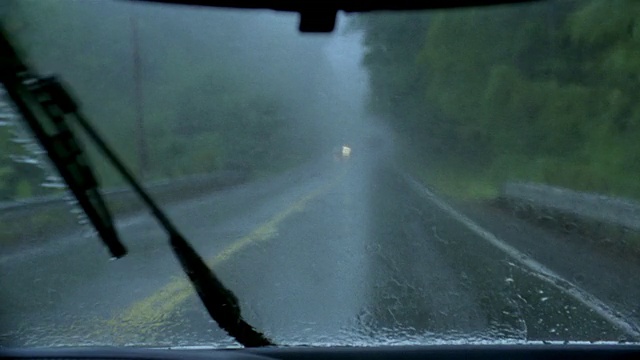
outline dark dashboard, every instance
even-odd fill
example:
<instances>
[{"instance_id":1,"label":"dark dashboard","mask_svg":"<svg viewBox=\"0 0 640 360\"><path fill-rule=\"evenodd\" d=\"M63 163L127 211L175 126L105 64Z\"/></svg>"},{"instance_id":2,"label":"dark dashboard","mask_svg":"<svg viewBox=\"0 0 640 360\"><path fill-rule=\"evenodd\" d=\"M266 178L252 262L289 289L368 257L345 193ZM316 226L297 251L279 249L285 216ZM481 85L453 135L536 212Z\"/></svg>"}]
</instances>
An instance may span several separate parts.
<instances>
[{"instance_id":1,"label":"dark dashboard","mask_svg":"<svg viewBox=\"0 0 640 360\"><path fill-rule=\"evenodd\" d=\"M360 347L276 347L219 350L207 349L186 349L182 348L160 349L73 348L0 350L0 359L49 360L222 360L291 360L295 359L308 360L353 360L357 359L368 360L396 359L403 360L432 359L446 360L473 359L481 360L488 359L498 360L503 359L579 359L583 360L598 359L640 359L640 346L619 344L547 344L533 345L522 345L450 345L416 346Z\"/></svg>"}]
</instances>

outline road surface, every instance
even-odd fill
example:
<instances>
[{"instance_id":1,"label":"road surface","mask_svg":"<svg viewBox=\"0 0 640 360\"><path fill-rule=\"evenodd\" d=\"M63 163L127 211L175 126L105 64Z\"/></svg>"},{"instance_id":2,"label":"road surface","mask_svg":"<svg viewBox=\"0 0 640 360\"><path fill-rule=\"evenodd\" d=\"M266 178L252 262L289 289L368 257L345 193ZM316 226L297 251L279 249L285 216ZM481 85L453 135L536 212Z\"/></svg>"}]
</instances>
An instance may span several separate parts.
<instances>
[{"instance_id":1,"label":"road surface","mask_svg":"<svg viewBox=\"0 0 640 360\"><path fill-rule=\"evenodd\" d=\"M278 344L340 345L427 344L448 342L601 341L638 341L640 285L633 277L640 271L639 265L607 258L487 205L456 203L422 192L384 160L368 159L355 153L345 161L328 159L269 178L165 206L177 225L240 300L245 318ZM0 260L0 346L101 345L208 346L238 346L210 320L170 252L164 232L144 213L118 219L118 228L131 254L112 262L98 239L82 237L80 233L52 234L48 244Z\"/></svg>"}]
</instances>

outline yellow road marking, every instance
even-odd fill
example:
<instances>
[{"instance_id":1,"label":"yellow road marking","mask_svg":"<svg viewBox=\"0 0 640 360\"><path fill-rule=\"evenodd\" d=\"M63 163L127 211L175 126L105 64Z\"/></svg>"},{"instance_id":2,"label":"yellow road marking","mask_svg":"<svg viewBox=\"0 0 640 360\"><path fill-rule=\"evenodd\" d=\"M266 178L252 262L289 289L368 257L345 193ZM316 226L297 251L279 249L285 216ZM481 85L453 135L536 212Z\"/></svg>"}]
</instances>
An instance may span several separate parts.
<instances>
[{"instance_id":1,"label":"yellow road marking","mask_svg":"<svg viewBox=\"0 0 640 360\"><path fill-rule=\"evenodd\" d=\"M109 327L113 329L116 334L127 328L134 329L137 335L151 334L155 332L151 329L154 324L162 325L162 320L171 314L177 307L194 293L189 282L183 276L175 279L148 297L136 302L122 313L107 321ZM341 180L346 172L342 171L334 180L301 198L292 205L258 227L250 233L231 244L215 256L208 262L211 267L215 267L228 260L234 255L250 245L273 238L277 233L277 225L291 215L304 209L308 202L325 192Z\"/></svg>"}]
</instances>

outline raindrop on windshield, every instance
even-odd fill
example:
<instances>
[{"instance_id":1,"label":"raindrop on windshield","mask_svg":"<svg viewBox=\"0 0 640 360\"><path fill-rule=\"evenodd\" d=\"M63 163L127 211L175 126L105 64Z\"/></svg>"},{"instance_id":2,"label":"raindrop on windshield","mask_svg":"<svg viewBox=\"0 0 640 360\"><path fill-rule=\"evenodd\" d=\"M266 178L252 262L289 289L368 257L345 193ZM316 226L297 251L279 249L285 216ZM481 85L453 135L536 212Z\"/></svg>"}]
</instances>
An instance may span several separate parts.
<instances>
[{"instance_id":1,"label":"raindrop on windshield","mask_svg":"<svg viewBox=\"0 0 640 360\"><path fill-rule=\"evenodd\" d=\"M29 164L36 165L40 162L37 158L25 155L10 155L10 157L14 162L19 163Z\"/></svg>"},{"instance_id":2,"label":"raindrop on windshield","mask_svg":"<svg viewBox=\"0 0 640 360\"><path fill-rule=\"evenodd\" d=\"M58 176L54 175L50 175L45 178L45 181L40 185L45 188L62 189L66 188L66 186L62 178Z\"/></svg>"}]
</instances>

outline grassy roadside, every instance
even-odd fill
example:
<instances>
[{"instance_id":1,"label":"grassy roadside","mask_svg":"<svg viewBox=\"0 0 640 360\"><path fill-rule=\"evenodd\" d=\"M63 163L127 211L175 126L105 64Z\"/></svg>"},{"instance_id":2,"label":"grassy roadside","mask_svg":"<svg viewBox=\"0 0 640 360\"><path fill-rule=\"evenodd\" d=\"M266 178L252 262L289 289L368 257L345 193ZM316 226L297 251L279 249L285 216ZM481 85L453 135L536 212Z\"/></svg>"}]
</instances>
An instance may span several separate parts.
<instances>
[{"instance_id":1,"label":"grassy roadside","mask_svg":"<svg viewBox=\"0 0 640 360\"><path fill-rule=\"evenodd\" d=\"M564 238L578 238L583 244L595 247L604 252L623 257L640 258L640 233L623 227L574 216L547 209L537 209L527 204L519 204L510 202L500 197L500 189L502 182L491 176L488 171L461 166L455 164L433 161L426 161L405 152L404 156L400 156L398 161L403 169L408 169L408 173L423 184L441 196L457 203L480 203L502 210L506 216L516 216L521 219L554 232Z\"/></svg>"},{"instance_id":2,"label":"grassy roadside","mask_svg":"<svg viewBox=\"0 0 640 360\"><path fill-rule=\"evenodd\" d=\"M18 210L0 215L0 247L3 251L28 244L47 242L52 232L68 231L81 229L83 220L79 220L72 207L63 200L28 210ZM223 177L186 183L178 183L157 186L151 185L146 188L152 196L160 205L192 198L205 193L251 181L264 179L276 176L301 165L309 160L305 157L292 155L266 167L249 171L242 170L235 176ZM113 215L118 217L140 211L144 206L138 198L131 191L125 191L112 194L104 197L107 205ZM90 225L83 226L91 229Z\"/></svg>"},{"instance_id":3,"label":"grassy roadside","mask_svg":"<svg viewBox=\"0 0 640 360\"><path fill-rule=\"evenodd\" d=\"M51 233L79 229L86 220L84 216L79 215L65 200L61 200L38 206L15 210L0 214L0 245L4 251L13 248L48 241ZM220 174L220 176L212 176L206 179L191 179L187 181L152 186L146 187L152 197L161 204L184 200L208 192L239 184L247 181L248 177L241 174ZM105 201L109 209L114 216L123 216L143 209L144 205L132 191L117 191L104 196ZM81 209L76 209L81 213Z\"/></svg>"},{"instance_id":4,"label":"grassy roadside","mask_svg":"<svg viewBox=\"0 0 640 360\"><path fill-rule=\"evenodd\" d=\"M499 195L498 184L485 175L466 169L458 169L445 164L432 165L428 168L413 164L410 168L414 169L411 174L423 183L428 185L439 193L453 199L464 201L475 200L489 200L497 198Z\"/></svg>"},{"instance_id":5,"label":"grassy roadside","mask_svg":"<svg viewBox=\"0 0 640 360\"><path fill-rule=\"evenodd\" d=\"M457 164L449 163L437 159L425 157L408 146L398 148L395 162L399 164L402 169L437 193L450 199L461 201L470 201L489 200L496 199L499 195L499 183L491 178L487 172L480 169L475 169L464 164Z\"/></svg>"}]
</instances>

